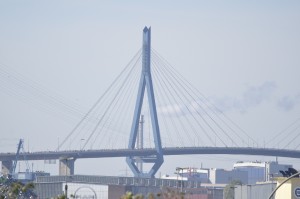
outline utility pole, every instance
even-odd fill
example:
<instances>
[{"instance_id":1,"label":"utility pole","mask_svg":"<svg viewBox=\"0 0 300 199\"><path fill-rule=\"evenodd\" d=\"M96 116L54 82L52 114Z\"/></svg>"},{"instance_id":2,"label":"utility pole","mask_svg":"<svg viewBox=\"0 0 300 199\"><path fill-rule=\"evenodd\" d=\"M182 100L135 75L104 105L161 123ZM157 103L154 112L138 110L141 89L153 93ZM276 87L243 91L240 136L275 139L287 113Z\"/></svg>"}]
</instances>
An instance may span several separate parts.
<instances>
[{"instance_id":1,"label":"utility pole","mask_svg":"<svg viewBox=\"0 0 300 199\"><path fill-rule=\"evenodd\" d=\"M180 171L181 169L181 185L180 183L181 187L180 185L181 189L181 193L183 193L183 169L185 168L177 167L176 166L177 180L177 189L178 187L178 174Z\"/></svg>"},{"instance_id":2,"label":"utility pole","mask_svg":"<svg viewBox=\"0 0 300 199\"><path fill-rule=\"evenodd\" d=\"M67 173L68 163L68 159L66 159L66 172L65 170L66 174L66 177L65 182L66 180L65 189L65 198L67 199L68 197L68 191L67 178Z\"/></svg>"},{"instance_id":3,"label":"utility pole","mask_svg":"<svg viewBox=\"0 0 300 199\"><path fill-rule=\"evenodd\" d=\"M144 115L141 115L139 123L139 131L137 135L137 141L136 146L137 144L137 149L143 149L143 139L144 135L143 137L144 121ZM137 165L138 168L141 173L143 173L143 160L140 158L138 158Z\"/></svg>"}]
</instances>

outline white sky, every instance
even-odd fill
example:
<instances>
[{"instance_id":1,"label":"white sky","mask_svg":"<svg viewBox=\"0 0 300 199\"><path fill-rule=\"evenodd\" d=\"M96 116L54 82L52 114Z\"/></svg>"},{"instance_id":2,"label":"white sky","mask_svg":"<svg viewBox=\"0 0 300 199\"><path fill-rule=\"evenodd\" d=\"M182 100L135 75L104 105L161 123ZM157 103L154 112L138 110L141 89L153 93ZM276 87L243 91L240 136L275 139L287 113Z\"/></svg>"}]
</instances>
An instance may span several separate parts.
<instances>
[{"instance_id":1,"label":"white sky","mask_svg":"<svg viewBox=\"0 0 300 199\"><path fill-rule=\"evenodd\" d=\"M152 47L171 63L184 76L256 140L261 145L271 137L299 118L300 108L300 91L299 87L300 49L300 1L295 1L146 1L30 1L21 1L1 0L0 5L0 69L20 74L24 78L34 81L49 95L61 98L73 107L78 106L84 113L92 105L129 61L141 46L142 29L146 26L152 26ZM26 147L33 151L53 149L76 124L79 120L56 112L56 107L51 106L41 99L41 105L37 105L32 94L16 89L16 85L9 85L8 77L1 74L0 99L0 152L15 151L19 137L25 139ZM246 157L225 156L208 156L168 157L160 172L171 173L176 166L194 166L199 167L201 162L208 167L231 167L232 163ZM76 172L114 175L124 173L126 166L124 159L77 160ZM41 170L54 170L51 166L36 163L35 168ZM267 160L272 158L260 157L251 157L252 159ZM288 158L287 163L300 164ZM50 106L51 111L44 109Z\"/></svg>"}]
</instances>

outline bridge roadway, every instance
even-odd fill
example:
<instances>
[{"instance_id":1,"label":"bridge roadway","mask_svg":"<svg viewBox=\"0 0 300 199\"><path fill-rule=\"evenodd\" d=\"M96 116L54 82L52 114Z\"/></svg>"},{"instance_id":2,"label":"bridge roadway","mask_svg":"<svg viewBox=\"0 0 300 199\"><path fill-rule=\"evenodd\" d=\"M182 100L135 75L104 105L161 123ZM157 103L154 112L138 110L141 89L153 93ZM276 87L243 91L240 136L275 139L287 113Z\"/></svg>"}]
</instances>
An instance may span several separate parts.
<instances>
[{"instance_id":1,"label":"bridge roadway","mask_svg":"<svg viewBox=\"0 0 300 199\"><path fill-rule=\"evenodd\" d=\"M74 158L72 159L95 158L120 157L137 156L148 156L155 155L156 151L153 149L114 149L112 150L85 150L63 151L52 151L30 152L21 153L19 156L19 160L40 160L61 159ZM300 158L300 150L291 150L271 148L263 148L241 147L169 147L167 148L163 148L163 153L165 156L172 155L181 155L204 154L217 154L240 155L251 155L268 156L272 156L294 158ZM0 161L8 161L15 160L16 156L16 153L0 153Z\"/></svg>"}]
</instances>

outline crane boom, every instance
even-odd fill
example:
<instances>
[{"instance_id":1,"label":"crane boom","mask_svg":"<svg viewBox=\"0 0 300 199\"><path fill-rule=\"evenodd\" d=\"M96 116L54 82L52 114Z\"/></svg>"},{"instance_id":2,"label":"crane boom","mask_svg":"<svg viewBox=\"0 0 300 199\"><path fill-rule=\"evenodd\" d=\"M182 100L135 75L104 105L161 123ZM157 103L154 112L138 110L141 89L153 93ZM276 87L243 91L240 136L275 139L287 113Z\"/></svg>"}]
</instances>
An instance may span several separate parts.
<instances>
[{"instance_id":1,"label":"crane boom","mask_svg":"<svg viewBox=\"0 0 300 199\"><path fill-rule=\"evenodd\" d=\"M14 174L16 169L17 164L19 157L20 151L22 147L24 141L25 140L21 139L20 138L17 150L16 157L15 161L13 162L12 171L11 173Z\"/></svg>"}]
</instances>

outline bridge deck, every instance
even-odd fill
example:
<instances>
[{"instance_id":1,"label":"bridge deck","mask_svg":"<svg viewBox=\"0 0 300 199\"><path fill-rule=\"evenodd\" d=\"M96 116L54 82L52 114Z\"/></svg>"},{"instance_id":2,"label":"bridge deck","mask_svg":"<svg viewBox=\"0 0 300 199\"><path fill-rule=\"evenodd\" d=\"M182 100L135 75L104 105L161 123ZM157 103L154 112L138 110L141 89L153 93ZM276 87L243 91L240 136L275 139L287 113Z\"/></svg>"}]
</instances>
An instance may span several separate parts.
<instances>
[{"instance_id":1,"label":"bridge deck","mask_svg":"<svg viewBox=\"0 0 300 199\"><path fill-rule=\"evenodd\" d=\"M240 155L249 155L272 156L281 157L296 158L300 158L300 151L296 150L289 150L270 148L262 148L240 147L185 147L183 148L178 147L174 148L163 148L163 155L182 155L205 154L217 154ZM155 155L156 151L153 149L116 149L114 150L93 150L71 151L53 151L33 152L21 153L19 157L20 160L24 159L24 157L28 160L38 160L57 159L72 158L76 159L87 158L98 158L117 157L140 156L146 156ZM0 153L0 161L7 161L15 159L16 153Z\"/></svg>"}]
</instances>

